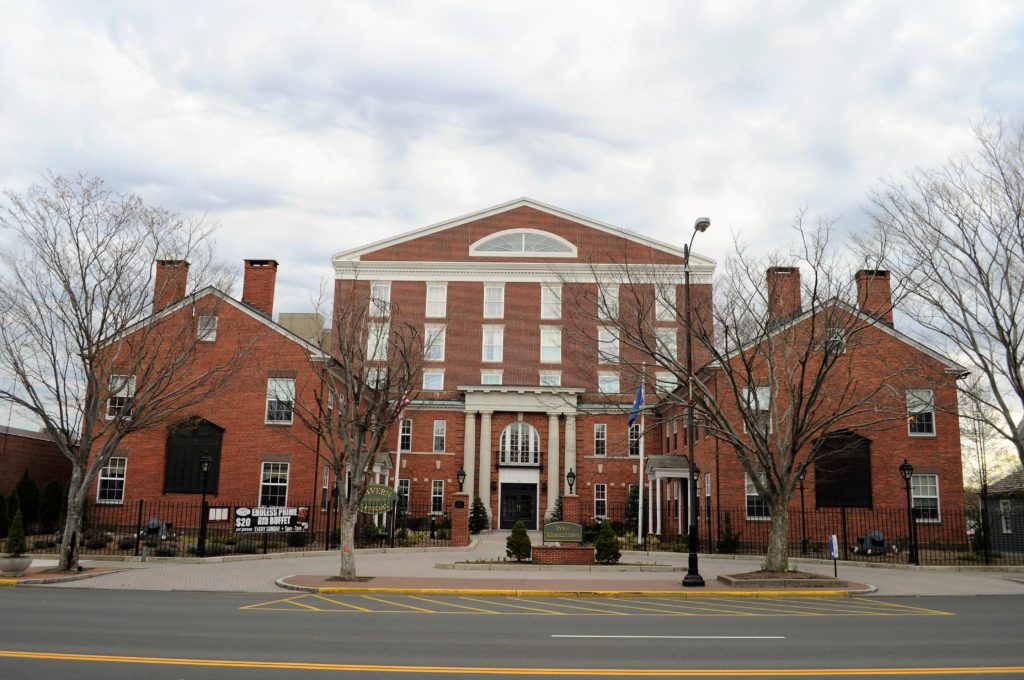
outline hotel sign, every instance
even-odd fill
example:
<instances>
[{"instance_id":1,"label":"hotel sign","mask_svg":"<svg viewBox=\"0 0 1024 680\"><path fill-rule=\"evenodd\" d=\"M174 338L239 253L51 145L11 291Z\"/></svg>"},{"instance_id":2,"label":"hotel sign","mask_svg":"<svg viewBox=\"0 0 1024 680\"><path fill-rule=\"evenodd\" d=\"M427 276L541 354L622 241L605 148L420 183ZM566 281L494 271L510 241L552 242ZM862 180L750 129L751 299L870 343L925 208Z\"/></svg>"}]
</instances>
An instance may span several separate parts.
<instances>
[{"instance_id":1,"label":"hotel sign","mask_svg":"<svg viewBox=\"0 0 1024 680\"><path fill-rule=\"evenodd\" d=\"M367 486L365 494L360 504L359 510L363 513L368 514L381 514L390 512L398 497L397 493L389 486L377 484L372 484Z\"/></svg>"},{"instance_id":2,"label":"hotel sign","mask_svg":"<svg viewBox=\"0 0 1024 680\"><path fill-rule=\"evenodd\" d=\"M583 536L582 525L570 522L552 522L544 525L543 534L543 542L574 542L581 543Z\"/></svg>"}]
</instances>

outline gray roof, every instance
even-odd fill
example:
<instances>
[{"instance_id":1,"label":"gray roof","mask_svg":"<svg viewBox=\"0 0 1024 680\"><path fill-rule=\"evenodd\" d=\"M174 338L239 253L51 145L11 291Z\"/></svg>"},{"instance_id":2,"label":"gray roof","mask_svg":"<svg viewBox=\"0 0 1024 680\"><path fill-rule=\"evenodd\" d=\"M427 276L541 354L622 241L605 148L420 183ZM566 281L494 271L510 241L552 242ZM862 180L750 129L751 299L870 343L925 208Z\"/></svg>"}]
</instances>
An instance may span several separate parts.
<instances>
[{"instance_id":1,"label":"gray roof","mask_svg":"<svg viewBox=\"0 0 1024 680\"><path fill-rule=\"evenodd\" d=\"M989 494L994 495L1019 495L1024 494L1024 470L1019 467L1010 474L988 485Z\"/></svg>"}]
</instances>

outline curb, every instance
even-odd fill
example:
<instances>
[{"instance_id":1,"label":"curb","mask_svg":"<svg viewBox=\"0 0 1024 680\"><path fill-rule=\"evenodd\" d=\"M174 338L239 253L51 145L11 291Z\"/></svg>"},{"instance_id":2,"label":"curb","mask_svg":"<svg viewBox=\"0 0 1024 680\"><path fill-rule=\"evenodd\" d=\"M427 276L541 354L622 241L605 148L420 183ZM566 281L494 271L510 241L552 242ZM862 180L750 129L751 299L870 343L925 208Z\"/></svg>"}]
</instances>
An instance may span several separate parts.
<instances>
[{"instance_id":1,"label":"curb","mask_svg":"<svg viewBox=\"0 0 1024 680\"><path fill-rule=\"evenodd\" d=\"M114 569L114 570L91 573L84 572L79 574L70 574L59 576L35 577L8 579L0 579L0 587L22 587L41 586L83 580L121 572L124 569Z\"/></svg>"},{"instance_id":2,"label":"curb","mask_svg":"<svg viewBox=\"0 0 1024 680\"><path fill-rule=\"evenodd\" d=\"M2 578L0 581L0 587L15 587L18 583L18 579L14 579Z\"/></svg>"}]
</instances>

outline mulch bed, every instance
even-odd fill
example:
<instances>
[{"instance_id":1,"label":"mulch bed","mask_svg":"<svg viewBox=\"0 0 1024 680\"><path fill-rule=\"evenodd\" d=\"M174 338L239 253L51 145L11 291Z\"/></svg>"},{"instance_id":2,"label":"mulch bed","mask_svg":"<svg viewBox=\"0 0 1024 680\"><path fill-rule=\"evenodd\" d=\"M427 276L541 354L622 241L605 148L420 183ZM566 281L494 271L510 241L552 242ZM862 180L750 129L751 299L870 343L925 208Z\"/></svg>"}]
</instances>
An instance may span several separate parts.
<instances>
[{"instance_id":1,"label":"mulch bed","mask_svg":"<svg viewBox=\"0 0 1024 680\"><path fill-rule=\"evenodd\" d=\"M834 580L831 577L819 574L795 571L783 572L755 571L736 574L731 574L730 577L739 580L760 580L783 579L787 580L808 579L819 579Z\"/></svg>"}]
</instances>

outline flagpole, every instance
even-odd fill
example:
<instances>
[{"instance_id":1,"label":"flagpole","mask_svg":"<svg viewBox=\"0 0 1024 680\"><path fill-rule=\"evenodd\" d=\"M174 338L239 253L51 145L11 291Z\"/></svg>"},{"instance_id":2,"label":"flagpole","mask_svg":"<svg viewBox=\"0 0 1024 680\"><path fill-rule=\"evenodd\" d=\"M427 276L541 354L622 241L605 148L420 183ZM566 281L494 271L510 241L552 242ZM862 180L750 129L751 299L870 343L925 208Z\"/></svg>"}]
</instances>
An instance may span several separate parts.
<instances>
[{"instance_id":1,"label":"flagpole","mask_svg":"<svg viewBox=\"0 0 1024 680\"><path fill-rule=\"evenodd\" d=\"M639 463L639 503L637 541L638 545L644 542L643 532L642 534L644 511L644 448L645 416L641 414L640 423L641 431L639 443L640 456Z\"/></svg>"}]
</instances>

